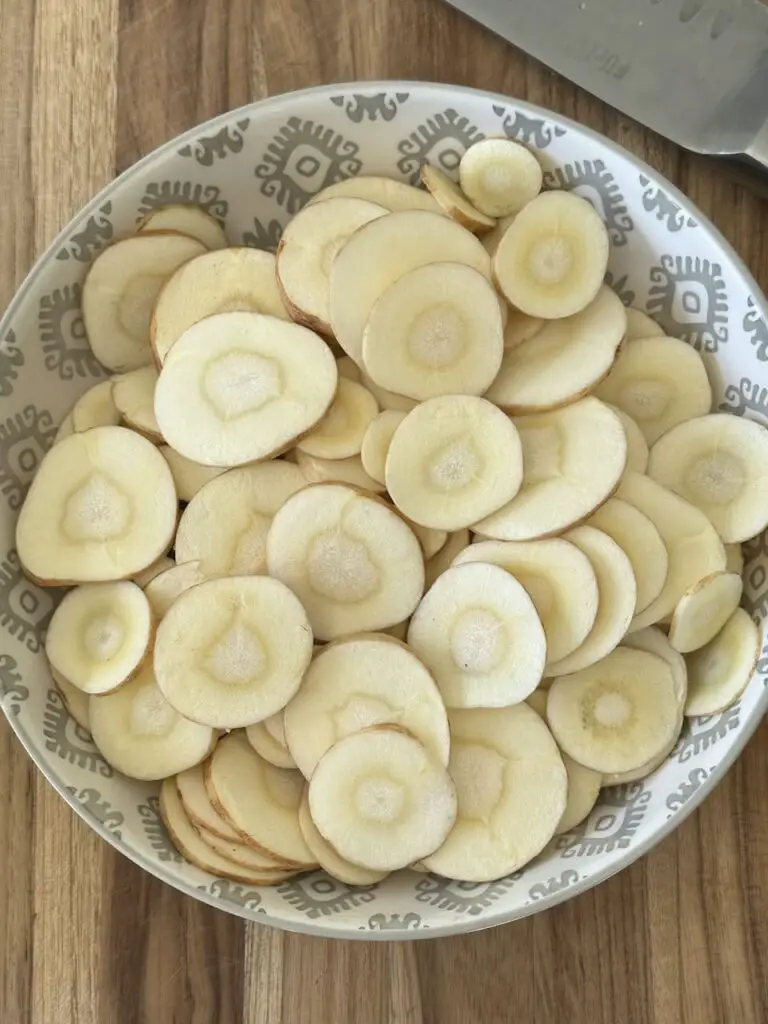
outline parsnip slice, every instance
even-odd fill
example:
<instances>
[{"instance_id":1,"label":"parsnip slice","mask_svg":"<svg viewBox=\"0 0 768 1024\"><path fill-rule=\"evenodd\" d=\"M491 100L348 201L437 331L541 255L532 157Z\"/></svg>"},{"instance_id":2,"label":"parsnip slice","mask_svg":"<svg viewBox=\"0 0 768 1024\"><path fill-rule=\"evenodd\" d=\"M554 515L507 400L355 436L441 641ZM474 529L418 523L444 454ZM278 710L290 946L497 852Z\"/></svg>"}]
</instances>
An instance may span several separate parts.
<instances>
[{"instance_id":1,"label":"parsnip slice","mask_svg":"<svg viewBox=\"0 0 768 1024\"><path fill-rule=\"evenodd\" d=\"M156 621L162 620L170 607L180 594L204 581L206 577L201 571L199 559L178 564L159 574L150 581L144 588L144 592Z\"/></svg>"},{"instance_id":2,"label":"parsnip slice","mask_svg":"<svg viewBox=\"0 0 768 1024\"><path fill-rule=\"evenodd\" d=\"M386 489L385 484L371 477L364 469L361 456L357 455L344 459L323 459L312 456L295 448L296 463L306 482L310 484L331 483L342 483L375 494L383 494Z\"/></svg>"},{"instance_id":3,"label":"parsnip slice","mask_svg":"<svg viewBox=\"0 0 768 1024\"><path fill-rule=\"evenodd\" d=\"M353 632L383 628L397 624L411 615L423 593L424 571L421 547L413 532L395 511L381 501L342 484L323 484L306 488L291 497L274 516L267 536L267 564L269 573L290 587L302 602L318 639L331 640Z\"/></svg>"},{"instance_id":4,"label":"parsnip slice","mask_svg":"<svg viewBox=\"0 0 768 1024\"><path fill-rule=\"evenodd\" d=\"M148 583L161 573L168 569L172 568L176 565L175 560L167 556L163 556L140 572L133 575L133 581L139 586L144 589Z\"/></svg>"},{"instance_id":5,"label":"parsnip slice","mask_svg":"<svg viewBox=\"0 0 768 1024\"><path fill-rule=\"evenodd\" d=\"M295 321L324 334L331 334L329 299L330 286L329 279L331 267L338 251L357 229L389 212L385 207L359 198L339 197L312 203L300 211L286 226L277 251L276 264L277 281L287 308Z\"/></svg>"},{"instance_id":6,"label":"parsnip slice","mask_svg":"<svg viewBox=\"0 0 768 1024\"><path fill-rule=\"evenodd\" d=\"M397 870L432 853L442 845L456 820L457 801L454 785L445 767L434 760L417 740L403 731L385 727L377 727L346 736L329 749L320 760L309 783L308 796L310 814L319 832L344 859L373 871Z\"/></svg>"},{"instance_id":7,"label":"parsnip slice","mask_svg":"<svg viewBox=\"0 0 768 1024\"><path fill-rule=\"evenodd\" d=\"M536 689L542 677L547 656L544 630L532 600L520 582L497 565L474 562L449 568L425 595L411 619L408 634L408 644L433 674L447 708L506 707L520 702Z\"/></svg>"},{"instance_id":8,"label":"parsnip slice","mask_svg":"<svg viewBox=\"0 0 768 1024\"><path fill-rule=\"evenodd\" d=\"M90 733L90 696L71 683L51 665L49 665L53 681L67 712L81 728Z\"/></svg>"},{"instance_id":9,"label":"parsnip slice","mask_svg":"<svg viewBox=\"0 0 768 1024\"><path fill-rule=\"evenodd\" d=\"M494 258L494 276L502 292L512 306L529 315L550 319L568 317L587 307L597 295L604 279L608 261L609 241L605 224L588 201L572 193L555 191L541 194L528 203L516 216L501 240Z\"/></svg>"},{"instance_id":10,"label":"parsnip slice","mask_svg":"<svg viewBox=\"0 0 768 1024\"><path fill-rule=\"evenodd\" d=\"M167 702L159 689L151 666L147 666L127 683L111 693L91 697L89 707L91 730L93 741L108 763L127 777L145 780L162 779L198 764L208 756L215 741L214 729L186 719Z\"/></svg>"},{"instance_id":11,"label":"parsnip slice","mask_svg":"<svg viewBox=\"0 0 768 1024\"><path fill-rule=\"evenodd\" d=\"M490 279L490 259L481 244L475 237L449 218L439 214L413 210L393 214L370 222L355 232L339 252L331 268L330 310L333 333L342 348L359 364L362 357L363 329L375 302L392 283L409 271L436 261L458 262L473 267Z\"/></svg>"},{"instance_id":12,"label":"parsnip slice","mask_svg":"<svg viewBox=\"0 0 768 1024\"><path fill-rule=\"evenodd\" d=\"M642 431L634 419L621 409L609 403L605 403L617 413L625 430L627 441L627 464L626 468L642 474L647 471L649 456L649 448Z\"/></svg>"},{"instance_id":13,"label":"parsnip slice","mask_svg":"<svg viewBox=\"0 0 768 1024\"><path fill-rule=\"evenodd\" d=\"M758 628L746 611L740 607L733 614L720 632L707 645L687 656L689 689L685 709L685 716L711 715L724 710L738 699L749 683L760 655L761 638Z\"/></svg>"},{"instance_id":14,"label":"parsnip slice","mask_svg":"<svg viewBox=\"0 0 768 1024\"><path fill-rule=\"evenodd\" d=\"M136 433L121 427L106 426L71 435L47 452L30 487L16 526L16 544L19 556L27 574L43 585L114 580L136 575L166 554L172 542L177 516L177 499L170 470L154 445Z\"/></svg>"},{"instance_id":15,"label":"parsnip slice","mask_svg":"<svg viewBox=\"0 0 768 1024\"><path fill-rule=\"evenodd\" d=\"M245 731L248 741L255 751L265 760L276 767L287 769L296 769L297 765L287 746L280 744L268 731L264 722L259 722L247 727Z\"/></svg>"},{"instance_id":16,"label":"parsnip slice","mask_svg":"<svg viewBox=\"0 0 768 1024\"><path fill-rule=\"evenodd\" d=\"M644 312L633 307L626 308L627 322L626 341L655 336L663 336L664 332L660 325Z\"/></svg>"},{"instance_id":17,"label":"parsnip slice","mask_svg":"<svg viewBox=\"0 0 768 1024\"><path fill-rule=\"evenodd\" d=\"M466 528L449 534L445 544L436 554L426 560L425 567L425 585L427 589L452 565L459 554L470 546L470 534Z\"/></svg>"},{"instance_id":18,"label":"parsnip slice","mask_svg":"<svg viewBox=\"0 0 768 1024\"><path fill-rule=\"evenodd\" d=\"M192 204L172 204L153 209L142 221L137 230L139 234L148 230L168 230L182 233L198 240L209 250L224 249L228 244L224 229L216 218L200 207Z\"/></svg>"},{"instance_id":19,"label":"parsnip slice","mask_svg":"<svg viewBox=\"0 0 768 1024\"><path fill-rule=\"evenodd\" d=\"M562 409L539 415L518 418L515 422L522 443L524 472L522 486L516 497L494 514L476 523L473 528L480 533L499 540L528 540L557 534L591 515L615 490L625 470L627 446L623 427L617 415L597 399L588 397Z\"/></svg>"},{"instance_id":20,"label":"parsnip slice","mask_svg":"<svg viewBox=\"0 0 768 1024\"><path fill-rule=\"evenodd\" d=\"M382 410L390 410L408 412L415 408L418 402L411 398L406 397L379 387L365 371L363 367L359 369L360 382L373 394Z\"/></svg>"},{"instance_id":21,"label":"parsnip slice","mask_svg":"<svg viewBox=\"0 0 768 1024\"><path fill-rule=\"evenodd\" d=\"M455 783L458 800L458 819L448 839L438 851L423 860L428 870L449 878L469 882L486 882L515 872L539 853L552 837L566 807L567 795L567 775L562 759L548 728L535 711L523 703L512 708L450 712L452 748L449 772Z\"/></svg>"},{"instance_id":22,"label":"parsnip slice","mask_svg":"<svg viewBox=\"0 0 768 1024\"><path fill-rule=\"evenodd\" d=\"M661 593L667 578L669 567L668 553L657 527L644 513L634 506L618 498L611 498L589 518L587 524L604 532L620 546L630 561L637 588L636 607L633 614L638 614L647 608Z\"/></svg>"},{"instance_id":23,"label":"parsnip slice","mask_svg":"<svg viewBox=\"0 0 768 1024\"><path fill-rule=\"evenodd\" d=\"M168 444L187 458L205 465L233 466L263 459L280 452L319 422L331 405L337 384L336 362L324 341L307 329L273 317L251 312L225 312L210 316L187 329L168 353L156 386L155 411L160 429Z\"/></svg>"},{"instance_id":24,"label":"parsnip slice","mask_svg":"<svg viewBox=\"0 0 768 1024\"><path fill-rule=\"evenodd\" d=\"M213 851L236 864L262 875L267 880L266 884L276 884L297 873L295 869L287 867L284 863L263 853L240 839L234 841L223 839L201 826L195 826L200 837Z\"/></svg>"},{"instance_id":25,"label":"parsnip slice","mask_svg":"<svg viewBox=\"0 0 768 1024\"><path fill-rule=\"evenodd\" d=\"M409 521L411 528L421 544L425 562L437 554L448 540L448 535L447 531L429 528Z\"/></svg>"},{"instance_id":26,"label":"parsnip slice","mask_svg":"<svg viewBox=\"0 0 768 1024\"><path fill-rule=\"evenodd\" d=\"M315 825L309 810L308 791L305 787L299 810L299 823L304 839L323 870L338 880L348 885L371 886L386 878L387 872L375 871L353 864L341 857L331 844L326 841Z\"/></svg>"},{"instance_id":27,"label":"parsnip slice","mask_svg":"<svg viewBox=\"0 0 768 1024\"><path fill-rule=\"evenodd\" d=\"M733 544L725 544L724 546L726 553L726 570L730 573L742 574L744 570L744 555L740 544L735 543Z\"/></svg>"},{"instance_id":28,"label":"parsnip slice","mask_svg":"<svg viewBox=\"0 0 768 1024\"><path fill-rule=\"evenodd\" d=\"M718 572L705 577L683 594L672 615L669 633L669 641L672 647L684 654L700 649L714 639L736 611L742 595L743 583L740 575L726 572Z\"/></svg>"},{"instance_id":29,"label":"parsnip slice","mask_svg":"<svg viewBox=\"0 0 768 1024\"><path fill-rule=\"evenodd\" d=\"M712 404L711 388L703 361L698 352L685 342L664 336L637 339L623 348L609 374L596 388L596 396L623 410L635 420L642 431L648 444L652 445L661 435L677 424L708 413Z\"/></svg>"},{"instance_id":30,"label":"parsnip slice","mask_svg":"<svg viewBox=\"0 0 768 1024\"><path fill-rule=\"evenodd\" d=\"M181 563L199 561L200 571L204 577L266 574L266 539L272 517L288 498L308 484L299 466L283 461L274 461L230 470L205 484L191 500L181 516L175 542L176 559Z\"/></svg>"},{"instance_id":31,"label":"parsnip slice","mask_svg":"<svg viewBox=\"0 0 768 1024\"><path fill-rule=\"evenodd\" d=\"M516 426L487 400L471 396L445 396L428 400L409 413L394 434L387 455L385 474L387 489L397 507L414 522L437 529L452 531L468 526L506 505L518 492L523 476L523 456Z\"/></svg>"},{"instance_id":32,"label":"parsnip slice","mask_svg":"<svg viewBox=\"0 0 768 1024\"><path fill-rule=\"evenodd\" d=\"M54 446L60 443L61 441L75 432L73 416L72 410L63 419L58 428L53 442Z\"/></svg>"},{"instance_id":33,"label":"parsnip slice","mask_svg":"<svg viewBox=\"0 0 768 1024\"><path fill-rule=\"evenodd\" d=\"M438 262L417 268L405 274L386 289L373 305L363 333L362 358L366 371L379 386L419 400L445 395L481 395L491 385L501 366L503 350L503 328L499 299L487 278L471 267L458 263Z\"/></svg>"},{"instance_id":34,"label":"parsnip slice","mask_svg":"<svg viewBox=\"0 0 768 1024\"><path fill-rule=\"evenodd\" d=\"M178 270L167 282L158 296L152 315L150 332L153 355L158 365L162 365L171 347L188 328L211 315L234 311L255 312L287 320L289 316L277 286L275 271L275 257L270 253L245 247L236 247L202 254Z\"/></svg>"},{"instance_id":35,"label":"parsnip slice","mask_svg":"<svg viewBox=\"0 0 768 1024\"><path fill-rule=\"evenodd\" d=\"M568 793L566 807L555 831L556 836L568 833L587 818L597 802L603 778L602 774L575 761L567 754L560 753L566 769L568 781Z\"/></svg>"},{"instance_id":36,"label":"parsnip slice","mask_svg":"<svg viewBox=\"0 0 768 1024\"><path fill-rule=\"evenodd\" d=\"M316 654L306 674L301 688L284 712L285 732L289 748L302 774L310 779L322 755L343 737L369 726L392 724L405 728L425 746L434 760L444 765L448 763L450 740L445 707L432 675L412 650L393 638L379 634L362 634L331 644Z\"/></svg>"},{"instance_id":37,"label":"parsnip slice","mask_svg":"<svg viewBox=\"0 0 768 1024\"><path fill-rule=\"evenodd\" d=\"M424 164L421 168L421 181L445 213L463 227L479 235L489 232L495 225L496 221L476 208L459 186L440 170L432 165Z\"/></svg>"},{"instance_id":38,"label":"parsnip slice","mask_svg":"<svg viewBox=\"0 0 768 1024\"><path fill-rule=\"evenodd\" d=\"M203 466L188 459L166 445L162 445L159 449L168 464L171 471L179 500L183 502L190 502L202 487L208 482L226 471L226 467Z\"/></svg>"},{"instance_id":39,"label":"parsnip slice","mask_svg":"<svg viewBox=\"0 0 768 1024\"><path fill-rule=\"evenodd\" d=\"M185 812L194 828L206 830L209 834L230 842L242 842L240 835L225 819L220 816L211 803L206 791L202 763L176 774L175 780L177 789Z\"/></svg>"},{"instance_id":40,"label":"parsnip slice","mask_svg":"<svg viewBox=\"0 0 768 1024\"><path fill-rule=\"evenodd\" d=\"M505 303L505 307L509 310L504 332L504 348L505 352L509 351L528 341L533 339L548 322L541 318L533 317L511 308Z\"/></svg>"},{"instance_id":41,"label":"parsnip slice","mask_svg":"<svg viewBox=\"0 0 768 1024\"><path fill-rule=\"evenodd\" d=\"M504 217L516 214L541 191L543 175L541 166L535 155L523 145L506 138L487 138L472 145L464 152L459 165L459 174L461 187L468 198L478 210L490 217Z\"/></svg>"},{"instance_id":42,"label":"parsnip slice","mask_svg":"<svg viewBox=\"0 0 768 1024\"><path fill-rule=\"evenodd\" d=\"M205 251L204 244L183 234L145 232L110 245L97 255L84 282L82 292L82 313L88 340L96 358L111 371L125 372L151 363L150 334L150 317L158 294L168 278L182 265Z\"/></svg>"},{"instance_id":43,"label":"parsnip slice","mask_svg":"<svg viewBox=\"0 0 768 1024\"><path fill-rule=\"evenodd\" d=\"M401 212L416 210L439 213L440 209L439 205L427 191L389 177L361 175L344 179L326 187L312 197L306 205L312 205L328 199L340 197L352 197L378 204L391 212Z\"/></svg>"},{"instance_id":44,"label":"parsnip slice","mask_svg":"<svg viewBox=\"0 0 768 1024\"><path fill-rule=\"evenodd\" d=\"M72 426L72 432L81 432L98 426L119 425L121 416L120 411L116 408L113 395L113 383L110 379L96 384L83 394L75 404L70 414Z\"/></svg>"},{"instance_id":45,"label":"parsnip slice","mask_svg":"<svg viewBox=\"0 0 768 1024\"><path fill-rule=\"evenodd\" d=\"M514 219L514 215L510 215L498 219L494 228L481 236L481 241L492 260L500 243L509 226Z\"/></svg>"},{"instance_id":46,"label":"parsnip slice","mask_svg":"<svg viewBox=\"0 0 768 1024\"><path fill-rule=\"evenodd\" d=\"M153 442L162 443L163 439L154 411L154 400L158 374L154 366L145 366L116 377L113 382L113 401L125 424L143 435Z\"/></svg>"},{"instance_id":47,"label":"parsnip slice","mask_svg":"<svg viewBox=\"0 0 768 1024\"><path fill-rule=\"evenodd\" d=\"M385 485L385 470L386 458L393 435L395 431L405 417L406 412L391 410L382 411L369 423L363 436L360 455L364 470L376 481L381 484Z\"/></svg>"},{"instance_id":48,"label":"parsnip slice","mask_svg":"<svg viewBox=\"0 0 768 1024\"><path fill-rule=\"evenodd\" d=\"M325 415L310 432L298 441L296 447L307 454L324 459L343 459L360 454L363 438L367 428L379 412L378 404L372 393L360 384L342 377L338 381L337 391L330 407Z\"/></svg>"}]
</instances>

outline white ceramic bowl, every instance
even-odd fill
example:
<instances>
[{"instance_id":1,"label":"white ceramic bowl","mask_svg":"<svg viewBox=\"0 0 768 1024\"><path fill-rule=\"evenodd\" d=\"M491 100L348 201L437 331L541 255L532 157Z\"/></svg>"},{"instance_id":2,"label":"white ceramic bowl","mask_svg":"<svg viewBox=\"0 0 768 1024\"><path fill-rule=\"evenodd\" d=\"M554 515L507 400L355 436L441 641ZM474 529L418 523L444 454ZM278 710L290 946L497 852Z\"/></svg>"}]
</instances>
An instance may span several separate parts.
<instances>
[{"instance_id":1,"label":"white ceramic bowl","mask_svg":"<svg viewBox=\"0 0 768 1024\"><path fill-rule=\"evenodd\" d=\"M665 765L646 781L606 791L585 825L556 840L525 870L491 884L466 884L405 871L369 889L354 889L316 873L274 888L255 888L218 880L181 861L166 837L158 816L157 786L122 779L102 760L87 736L67 715L49 677L42 651L44 633L58 594L35 587L22 576L13 546L15 518L30 480L72 401L103 374L88 348L79 309L80 288L90 260L106 242L128 232L150 208L171 202L199 203L223 222L232 243L275 249L285 222L319 189L346 176L377 172L415 182L425 160L454 173L465 147L486 135L505 133L538 149L546 169L547 184L574 190L591 201L607 223L612 245L609 281L624 301L647 310L671 333L709 354L718 405L738 415L768 420L768 331L765 300L739 258L712 225L668 182L612 142L554 114L504 97L445 85L385 82L324 87L276 97L223 115L159 148L102 191L68 226L34 267L0 324L0 394L4 399L0 432L0 698L11 725L45 776L91 827L133 861L184 892L220 908L260 922L324 936L391 939L445 935L508 922L577 895L647 852L684 819L717 783L748 740L767 708L768 647L742 700L724 714L687 721L681 739ZM763 538L753 542L745 574L745 605L761 624L768 608L768 549Z\"/></svg>"}]
</instances>

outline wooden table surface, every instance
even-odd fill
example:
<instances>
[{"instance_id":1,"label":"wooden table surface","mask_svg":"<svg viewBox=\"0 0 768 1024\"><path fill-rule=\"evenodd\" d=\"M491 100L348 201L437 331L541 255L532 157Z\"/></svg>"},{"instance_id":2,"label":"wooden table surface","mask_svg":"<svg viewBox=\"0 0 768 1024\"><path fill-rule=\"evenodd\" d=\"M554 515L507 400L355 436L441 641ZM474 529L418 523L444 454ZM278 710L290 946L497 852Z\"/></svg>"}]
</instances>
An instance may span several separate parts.
<instances>
[{"instance_id":1,"label":"wooden table surface","mask_svg":"<svg viewBox=\"0 0 768 1024\"><path fill-rule=\"evenodd\" d=\"M495 1024L514 1020L518 1024L758 1024L768 1019L768 723L764 723L739 761L701 810L651 854L601 887L550 911L489 933L405 945L321 941L251 925L192 901L139 870L90 832L38 774L3 720L0 724L0 1024ZM274 93L325 82L382 77L452 81L531 99L591 125L642 156L683 188L732 241L764 288L768 288L768 206L728 180L724 174L618 115L435 0L0 0L0 306L6 304L34 259L71 215L116 173L177 133L226 109Z\"/></svg>"}]
</instances>

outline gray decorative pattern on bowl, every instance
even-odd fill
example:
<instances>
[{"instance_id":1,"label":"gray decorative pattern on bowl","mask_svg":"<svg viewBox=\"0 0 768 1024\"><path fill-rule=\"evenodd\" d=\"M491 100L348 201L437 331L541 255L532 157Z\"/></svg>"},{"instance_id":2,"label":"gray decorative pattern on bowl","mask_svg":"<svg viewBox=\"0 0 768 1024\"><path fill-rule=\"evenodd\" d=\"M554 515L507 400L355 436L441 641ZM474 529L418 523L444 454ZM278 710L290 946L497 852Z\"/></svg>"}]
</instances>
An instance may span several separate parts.
<instances>
[{"instance_id":1,"label":"gray decorative pattern on bowl","mask_svg":"<svg viewBox=\"0 0 768 1024\"><path fill-rule=\"evenodd\" d=\"M158 815L157 787L123 779L103 761L85 732L70 719L50 680L42 653L43 635L59 593L35 587L22 576L13 546L15 518L32 475L74 399L103 374L88 348L79 309L80 288L90 260L108 241L132 230L138 218L157 205L178 201L200 203L224 224L231 242L275 249L286 221L318 190L349 175L379 173L413 182L425 160L454 175L465 147L486 135L503 133L538 149L549 186L570 189L590 200L605 220L613 241L609 282L623 299L649 311L670 333L684 338L707 355L720 407L768 423L768 319L765 300L736 254L699 212L663 178L608 140L548 112L504 97L448 86L397 82L325 87L277 97L225 114L158 149L111 184L68 226L30 273L0 324L0 393L5 399L0 420L0 702L14 730L49 781L96 832L137 863L188 894L243 917L313 934L386 940L445 935L515 920L580 893L645 853L679 823L717 783L754 731L768 704L768 637L754 679L737 705L721 715L687 721L682 737L666 764L646 781L605 791L586 824L557 839L524 871L492 883L469 884L408 872L369 888L353 889L318 873L271 888L248 887L214 878L181 860L166 836ZM745 573L745 606L761 625L768 615L768 545L762 537L750 545Z\"/></svg>"}]
</instances>

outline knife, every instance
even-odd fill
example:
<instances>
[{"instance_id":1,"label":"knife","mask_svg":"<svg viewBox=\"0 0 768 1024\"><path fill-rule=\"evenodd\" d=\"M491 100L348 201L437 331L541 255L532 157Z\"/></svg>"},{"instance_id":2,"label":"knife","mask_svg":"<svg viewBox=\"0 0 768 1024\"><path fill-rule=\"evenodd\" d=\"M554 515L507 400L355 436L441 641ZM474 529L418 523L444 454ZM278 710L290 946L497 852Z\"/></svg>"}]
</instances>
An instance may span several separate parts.
<instances>
[{"instance_id":1,"label":"knife","mask_svg":"<svg viewBox=\"0 0 768 1024\"><path fill-rule=\"evenodd\" d=\"M759 0L516 0L446 0L451 4L602 100L687 149L704 155L735 157L768 174L768 7Z\"/></svg>"}]
</instances>

